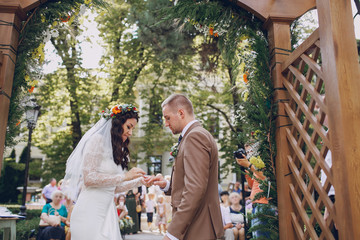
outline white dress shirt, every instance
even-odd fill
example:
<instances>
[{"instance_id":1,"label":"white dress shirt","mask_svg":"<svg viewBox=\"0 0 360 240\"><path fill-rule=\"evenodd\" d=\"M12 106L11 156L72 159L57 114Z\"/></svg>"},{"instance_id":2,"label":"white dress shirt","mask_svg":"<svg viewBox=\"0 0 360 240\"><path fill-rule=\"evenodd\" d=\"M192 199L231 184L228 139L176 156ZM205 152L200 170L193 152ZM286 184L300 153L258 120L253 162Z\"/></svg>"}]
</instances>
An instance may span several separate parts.
<instances>
[{"instance_id":1,"label":"white dress shirt","mask_svg":"<svg viewBox=\"0 0 360 240\"><path fill-rule=\"evenodd\" d=\"M183 129L181 133L181 136L184 136L185 135L187 131L190 127L192 125L196 122L198 121L196 120L192 120L194 121L189 122ZM170 186L170 181L167 181L167 184L165 188L161 189L162 191L167 192L169 190ZM177 240L179 239L175 237L168 232L167 231L166 236L172 240Z\"/></svg>"}]
</instances>

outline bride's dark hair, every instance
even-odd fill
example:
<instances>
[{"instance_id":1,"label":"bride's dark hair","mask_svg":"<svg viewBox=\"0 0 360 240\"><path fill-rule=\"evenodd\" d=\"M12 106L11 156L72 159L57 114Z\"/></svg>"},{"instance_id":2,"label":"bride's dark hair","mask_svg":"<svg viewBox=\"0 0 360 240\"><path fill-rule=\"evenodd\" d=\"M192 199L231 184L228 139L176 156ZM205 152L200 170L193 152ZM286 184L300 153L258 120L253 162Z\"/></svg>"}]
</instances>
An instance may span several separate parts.
<instances>
[{"instance_id":1,"label":"bride's dark hair","mask_svg":"<svg viewBox=\"0 0 360 240\"><path fill-rule=\"evenodd\" d=\"M128 157L130 152L129 151L128 146L130 142L129 138L128 137L124 143L122 137L124 131L123 130L123 126L127 120L128 119L136 118L137 122L139 118L138 113L139 112L130 111L123 114L116 114L114 119L113 117L112 120L111 135L113 154L114 161L118 166L120 163L123 169L128 169L128 165L129 159Z\"/></svg>"}]
</instances>

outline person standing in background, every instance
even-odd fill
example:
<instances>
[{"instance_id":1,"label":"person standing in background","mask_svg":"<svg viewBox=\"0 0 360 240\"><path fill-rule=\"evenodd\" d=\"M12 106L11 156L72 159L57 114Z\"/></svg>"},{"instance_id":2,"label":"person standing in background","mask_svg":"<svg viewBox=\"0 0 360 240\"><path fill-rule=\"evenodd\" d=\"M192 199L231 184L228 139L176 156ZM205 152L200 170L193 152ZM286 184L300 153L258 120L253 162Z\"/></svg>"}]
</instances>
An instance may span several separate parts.
<instances>
[{"instance_id":1,"label":"person standing in background","mask_svg":"<svg viewBox=\"0 0 360 240\"><path fill-rule=\"evenodd\" d=\"M158 202L156 206L156 211L157 215L156 224L158 226L160 234L162 234L162 225L164 230L164 234L166 233L167 229L166 222L167 224L166 215L166 206L164 202L164 197L165 196L161 195L159 196L158 197Z\"/></svg>"},{"instance_id":2,"label":"person standing in background","mask_svg":"<svg viewBox=\"0 0 360 240\"><path fill-rule=\"evenodd\" d=\"M126 199L125 204L128 210L128 214L133 220L134 224L132 228L131 229L130 233L137 233L139 229L138 222L138 216L136 210L136 202L135 195L133 191L134 190L129 190L127 194L126 195Z\"/></svg>"},{"instance_id":3,"label":"person standing in background","mask_svg":"<svg viewBox=\"0 0 360 240\"><path fill-rule=\"evenodd\" d=\"M155 197L153 193L149 193L148 196L149 199L146 201L145 206L146 204L147 221L149 230L152 231L152 227L153 217L155 206L156 205L154 201L154 197Z\"/></svg>"},{"instance_id":4,"label":"person standing in background","mask_svg":"<svg viewBox=\"0 0 360 240\"><path fill-rule=\"evenodd\" d=\"M53 191L58 190L58 188L56 184L57 182L55 178L53 178L49 181L51 182L43 188L42 193L43 198L46 200L46 203L51 203L52 201L51 196Z\"/></svg>"},{"instance_id":5,"label":"person standing in background","mask_svg":"<svg viewBox=\"0 0 360 240\"><path fill-rule=\"evenodd\" d=\"M240 194L242 190L240 188L240 182L237 181L234 186L234 188L232 192L236 192L236 193Z\"/></svg>"},{"instance_id":6,"label":"person standing in background","mask_svg":"<svg viewBox=\"0 0 360 240\"><path fill-rule=\"evenodd\" d=\"M145 202L146 186L143 185L138 187L138 193L136 195L136 199L138 204L143 208L145 207ZM141 217L142 211L138 212L137 211L138 217L138 219L139 231L142 232L141 227Z\"/></svg>"}]
</instances>

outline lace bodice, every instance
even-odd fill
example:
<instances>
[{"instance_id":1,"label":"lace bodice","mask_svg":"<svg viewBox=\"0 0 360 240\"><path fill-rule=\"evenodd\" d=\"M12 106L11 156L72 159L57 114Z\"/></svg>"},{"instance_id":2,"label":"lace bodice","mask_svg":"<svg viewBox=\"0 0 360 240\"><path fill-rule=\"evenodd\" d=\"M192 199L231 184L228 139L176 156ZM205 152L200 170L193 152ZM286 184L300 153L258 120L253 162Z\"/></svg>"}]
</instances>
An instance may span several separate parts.
<instances>
[{"instance_id":1,"label":"lace bodice","mask_svg":"<svg viewBox=\"0 0 360 240\"><path fill-rule=\"evenodd\" d=\"M104 140L101 135L97 134L92 137L87 144L86 148L84 150L84 160L82 168L83 178L83 182L86 187L116 187L116 192L120 192L129 190L136 187L140 186L142 182L142 178L138 178L130 181L124 181L124 175L125 173L120 165L116 165L113 160L112 149L106 149L103 144L102 144Z\"/></svg>"}]
</instances>

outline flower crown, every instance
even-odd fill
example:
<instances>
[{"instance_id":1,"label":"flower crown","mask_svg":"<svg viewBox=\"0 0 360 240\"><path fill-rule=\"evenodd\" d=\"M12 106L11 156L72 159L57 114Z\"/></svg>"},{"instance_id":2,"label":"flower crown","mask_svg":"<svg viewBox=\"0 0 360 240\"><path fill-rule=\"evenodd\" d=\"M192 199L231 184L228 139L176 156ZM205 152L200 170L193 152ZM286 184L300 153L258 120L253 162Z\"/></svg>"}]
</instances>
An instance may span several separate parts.
<instances>
[{"instance_id":1,"label":"flower crown","mask_svg":"<svg viewBox=\"0 0 360 240\"><path fill-rule=\"evenodd\" d=\"M137 114L138 110L135 105L129 104L125 104L123 105L116 105L109 110L107 109L102 111L99 115L107 120L111 118L115 118L117 114L124 114L131 111Z\"/></svg>"}]
</instances>

